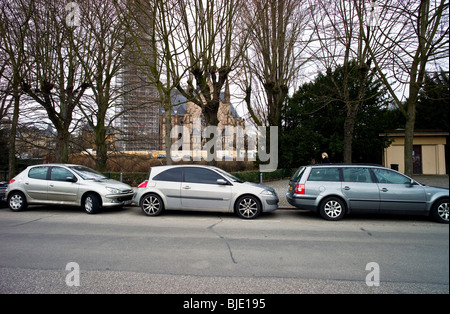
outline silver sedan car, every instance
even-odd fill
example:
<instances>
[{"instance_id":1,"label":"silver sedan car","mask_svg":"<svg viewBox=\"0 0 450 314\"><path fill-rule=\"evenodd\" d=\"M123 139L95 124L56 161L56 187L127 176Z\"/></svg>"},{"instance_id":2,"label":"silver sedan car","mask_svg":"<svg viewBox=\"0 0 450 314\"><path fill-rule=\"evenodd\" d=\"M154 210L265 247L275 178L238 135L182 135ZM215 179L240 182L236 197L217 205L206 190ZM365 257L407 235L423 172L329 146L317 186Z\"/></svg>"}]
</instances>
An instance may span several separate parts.
<instances>
[{"instance_id":1,"label":"silver sedan car","mask_svg":"<svg viewBox=\"0 0 450 314\"><path fill-rule=\"evenodd\" d=\"M266 186L241 181L232 175L216 167L193 165L180 165L178 166L161 166L151 168L148 180L140 184L134 197L134 202L139 205L145 214L149 216L157 216L164 210L181 210L212 211L236 213L240 217L244 219L252 219L258 217L261 213L277 210L279 199L274 189Z\"/></svg>"},{"instance_id":2,"label":"silver sedan car","mask_svg":"<svg viewBox=\"0 0 450 314\"><path fill-rule=\"evenodd\" d=\"M132 198L134 194L133 190L129 185L113 180L109 179L92 169L80 165L58 164L44 164L42 165L30 166L10 181L6 193L7 204L12 211L21 211L27 208L28 204L68 205L75 206L82 206L88 214L94 214L104 207L120 206L131 204Z\"/></svg>"},{"instance_id":3,"label":"silver sedan car","mask_svg":"<svg viewBox=\"0 0 450 314\"><path fill-rule=\"evenodd\" d=\"M399 172L379 166L373 165L343 164L323 164L306 166L299 168L292 178L286 196L289 203L298 208L311 210L319 213L324 219L334 221L342 219L346 214L355 213L385 213L423 215L432 216L437 222L449 223L449 188L425 186Z\"/></svg>"}]
</instances>

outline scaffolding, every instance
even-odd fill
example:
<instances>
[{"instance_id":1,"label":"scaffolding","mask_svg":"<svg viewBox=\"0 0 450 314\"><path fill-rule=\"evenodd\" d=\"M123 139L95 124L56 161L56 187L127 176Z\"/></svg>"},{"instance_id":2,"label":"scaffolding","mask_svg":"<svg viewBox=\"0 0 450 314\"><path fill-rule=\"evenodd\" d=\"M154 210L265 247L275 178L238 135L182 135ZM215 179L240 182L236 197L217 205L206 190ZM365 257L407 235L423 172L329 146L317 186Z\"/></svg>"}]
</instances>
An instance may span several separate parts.
<instances>
[{"instance_id":1,"label":"scaffolding","mask_svg":"<svg viewBox=\"0 0 450 314\"><path fill-rule=\"evenodd\" d=\"M122 93L121 103L116 110L121 110L121 116L116 126L119 131L119 149L122 151L131 151L133 152L159 150L161 145L160 140L159 114L161 106L156 88L149 78L146 76L144 64L153 58L152 52L148 49L149 45L146 44L145 39L138 39L142 40L140 54L133 53L132 46L125 50L124 57L125 65L117 83L121 85ZM138 27L144 28L144 23L140 23ZM145 33L145 31L137 31L137 33Z\"/></svg>"}]
</instances>

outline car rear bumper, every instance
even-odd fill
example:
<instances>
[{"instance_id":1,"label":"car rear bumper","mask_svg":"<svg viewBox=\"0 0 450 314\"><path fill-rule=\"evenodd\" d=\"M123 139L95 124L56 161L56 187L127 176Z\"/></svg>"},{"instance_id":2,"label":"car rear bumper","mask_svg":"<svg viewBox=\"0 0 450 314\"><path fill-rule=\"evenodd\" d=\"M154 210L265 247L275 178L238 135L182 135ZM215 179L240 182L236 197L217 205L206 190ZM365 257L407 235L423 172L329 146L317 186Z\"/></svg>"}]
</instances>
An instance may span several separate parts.
<instances>
[{"instance_id":1,"label":"car rear bumper","mask_svg":"<svg viewBox=\"0 0 450 314\"><path fill-rule=\"evenodd\" d=\"M316 211L317 209L316 202L316 198L314 197L305 197L299 196L297 197L288 192L287 194L286 192L286 198L289 204L296 207L296 208L309 210Z\"/></svg>"}]
</instances>

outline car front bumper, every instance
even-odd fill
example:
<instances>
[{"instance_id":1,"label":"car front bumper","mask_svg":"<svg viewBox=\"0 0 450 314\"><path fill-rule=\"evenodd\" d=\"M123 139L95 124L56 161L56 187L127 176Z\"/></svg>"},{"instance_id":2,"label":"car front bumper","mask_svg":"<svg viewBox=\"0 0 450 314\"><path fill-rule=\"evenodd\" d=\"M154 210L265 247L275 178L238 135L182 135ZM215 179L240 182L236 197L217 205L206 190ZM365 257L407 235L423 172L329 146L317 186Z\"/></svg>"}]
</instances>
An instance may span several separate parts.
<instances>
[{"instance_id":1,"label":"car front bumper","mask_svg":"<svg viewBox=\"0 0 450 314\"><path fill-rule=\"evenodd\" d=\"M133 200L134 193L131 193L127 194L109 194L102 196L102 206L105 207L124 206L132 204L132 198Z\"/></svg>"},{"instance_id":2,"label":"car front bumper","mask_svg":"<svg viewBox=\"0 0 450 314\"><path fill-rule=\"evenodd\" d=\"M278 208L279 199L277 195L272 195L274 196L266 196L262 197L263 208L263 212L269 212L277 210Z\"/></svg>"}]
</instances>

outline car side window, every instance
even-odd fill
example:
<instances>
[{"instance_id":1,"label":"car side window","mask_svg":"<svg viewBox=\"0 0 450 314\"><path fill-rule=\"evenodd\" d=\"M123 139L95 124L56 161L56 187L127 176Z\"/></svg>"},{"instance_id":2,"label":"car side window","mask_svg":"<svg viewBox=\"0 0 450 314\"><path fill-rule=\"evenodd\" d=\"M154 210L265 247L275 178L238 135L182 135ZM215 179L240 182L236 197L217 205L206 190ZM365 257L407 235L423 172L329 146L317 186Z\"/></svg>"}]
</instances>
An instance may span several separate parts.
<instances>
[{"instance_id":1,"label":"car side window","mask_svg":"<svg viewBox=\"0 0 450 314\"><path fill-rule=\"evenodd\" d=\"M337 168L313 168L309 176L309 181L321 181L336 182L340 182L340 178L339 169Z\"/></svg>"},{"instance_id":2,"label":"car side window","mask_svg":"<svg viewBox=\"0 0 450 314\"><path fill-rule=\"evenodd\" d=\"M66 181L67 177L74 178L75 178L73 174L71 172L64 168L58 167L52 167L50 173L50 180L55 181Z\"/></svg>"},{"instance_id":3,"label":"car side window","mask_svg":"<svg viewBox=\"0 0 450 314\"><path fill-rule=\"evenodd\" d=\"M181 182L182 180L182 169L180 168L174 168L162 172L157 175L153 178L153 181L162 181L177 182Z\"/></svg>"},{"instance_id":4,"label":"car side window","mask_svg":"<svg viewBox=\"0 0 450 314\"><path fill-rule=\"evenodd\" d=\"M224 178L215 172L207 169L199 168L185 168L184 171L184 182L194 183L207 184L217 184L217 180L220 179L224 179Z\"/></svg>"},{"instance_id":5,"label":"car side window","mask_svg":"<svg viewBox=\"0 0 450 314\"><path fill-rule=\"evenodd\" d=\"M346 182L367 183L373 183L370 172L368 168L343 168L343 181Z\"/></svg>"},{"instance_id":6,"label":"car side window","mask_svg":"<svg viewBox=\"0 0 450 314\"><path fill-rule=\"evenodd\" d=\"M398 173L390 170L384 169L373 169L373 171L379 183L390 184L408 184L412 181L409 178Z\"/></svg>"},{"instance_id":7,"label":"car side window","mask_svg":"<svg viewBox=\"0 0 450 314\"><path fill-rule=\"evenodd\" d=\"M28 173L28 177L33 179L46 180L47 178L48 167L46 166L42 166L44 167L35 167L30 169Z\"/></svg>"}]
</instances>

